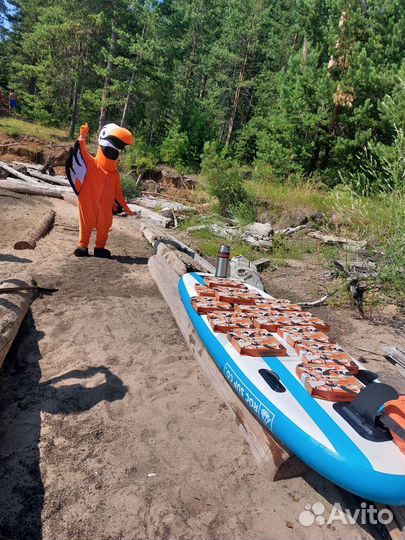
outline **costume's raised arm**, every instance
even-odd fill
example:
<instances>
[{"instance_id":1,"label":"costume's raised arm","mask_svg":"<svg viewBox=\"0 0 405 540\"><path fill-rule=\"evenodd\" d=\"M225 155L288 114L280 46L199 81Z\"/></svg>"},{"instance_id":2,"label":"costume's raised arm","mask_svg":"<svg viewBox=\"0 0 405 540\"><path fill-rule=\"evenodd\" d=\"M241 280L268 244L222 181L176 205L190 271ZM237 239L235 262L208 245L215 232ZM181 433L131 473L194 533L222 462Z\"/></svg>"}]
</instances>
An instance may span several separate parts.
<instances>
[{"instance_id":1,"label":"costume's raised arm","mask_svg":"<svg viewBox=\"0 0 405 540\"><path fill-rule=\"evenodd\" d=\"M74 146L70 149L68 157L65 165L67 177L76 195L78 195L84 183L90 161L94 159L89 153L87 149L85 139L88 133L88 125L86 124L81 126L79 139L75 142Z\"/></svg>"},{"instance_id":2,"label":"costume's raised arm","mask_svg":"<svg viewBox=\"0 0 405 540\"><path fill-rule=\"evenodd\" d=\"M127 215L133 215L133 213L129 208L126 202L123 194L122 189L120 178L119 176L118 176L115 187L115 199L122 207Z\"/></svg>"}]
</instances>

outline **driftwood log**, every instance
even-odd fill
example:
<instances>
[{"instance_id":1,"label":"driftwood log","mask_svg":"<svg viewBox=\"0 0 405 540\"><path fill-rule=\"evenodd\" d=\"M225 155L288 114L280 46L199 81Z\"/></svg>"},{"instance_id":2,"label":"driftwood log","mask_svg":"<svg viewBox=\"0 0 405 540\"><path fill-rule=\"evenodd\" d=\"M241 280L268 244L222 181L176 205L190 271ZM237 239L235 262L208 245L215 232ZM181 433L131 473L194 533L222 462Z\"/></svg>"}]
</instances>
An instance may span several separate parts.
<instances>
[{"instance_id":1,"label":"driftwood log","mask_svg":"<svg viewBox=\"0 0 405 540\"><path fill-rule=\"evenodd\" d=\"M244 282L254 286L264 291L264 285L258 272L256 265L243 256L236 256L231 259L230 264L230 275Z\"/></svg>"},{"instance_id":2,"label":"driftwood log","mask_svg":"<svg viewBox=\"0 0 405 540\"><path fill-rule=\"evenodd\" d=\"M27 169L29 168L34 170L39 171L42 169L43 165L39 164L35 164L26 162L17 161L13 161L11 164L11 165L13 168L24 167Z\"/></svg>"},{"instance_id":3,"label":"driftwood log","mask_svg":"<svg viewBox=\"0 0 405 540\"><path fill-rule=\"evenodd\" d=\"M14 249L19 250L31 249L35 249L38 240L42 238L53 228L56 214L54 210L50 210L42 216L34 225L34 226L27 230L23 238L14 244Z\"/></svg>"},{"instance_id":4,"label":"driftwood log","mask_svg":"<svg viewBox=\"0 0 405 540\"><path fill-rule=\"evenodd\" d=\"M159 243L156 250L157 254L165 260L176 273L179 277L187 273L187 268L185 264L177 255L178 251L172 246L168 245L164 243Z\"/></svg>"},{"instance_id":5,"label":"driftwood log","mask_svg":"<svg viewBox=\"0 0 405 540\"><path fill-rule=\"evenodd\" d=\"M203 257L197 253L191 248L177 238L169 234L166 230L149 220L141 220L140 224L140 228L148 242L153 246L156 241L160 239L168 239L178 243L187 254L192 257L195 262L199 265L199 270L211 274L215 274L215 268Z\"/></svg>"},{"instance_id":6,"label":"driftwood log","mask_svg":"<svg viewBox=\"0 0 405 540\"><path fill-rule=\"evenodd\" d=\"M42 184L36 184L9 177L10 178L0 180L0 187L1 187L14 192L32 195L44 196L63 199L63 192L59 189L46 186Z\"/></svg>"},{"instance_id":7,"label":"driftwood log","mask_svg":"<svg viewBox=\"0 0 405 540\"><path fill-rule=\"evenodd\" d=\"M190 320L178 293L178 285L179 277L169 265L159 256L155 255L150 258L148 264L150 272L162 295L169 307L184 339L202 369L222 399L223 399L249 445L257 461L263 463L272 468L272 475L274 480L296 477L307 471L307 467L297 458L289 453L266 429L250 412L233 391L219 370L201 341Z\"/></svg>"},{"instance_id":8,"label":"driftwood log","mask_svg":"<svg viewBox=\"0 0 405 540\"><path fill-rule=\"evenodd\" d=\"M63 176L53 176L39 172L39 171L31 168L27 168L27 171L29 175L35 178L43 181L47 183L53 184L61 186L68 187L70 186L69 182L67 178Z\"/></svg>"},{"instance_id":9,"label":"driftwood log","mask_svg":"<svg viewBox=\"0 0 405 540\"><path fill-rule=\"evenodd\" d=\"M3 162L0 162L0 168L7 172L9 174L13 177L17 178L22 181L29 183L36 183L40 184L41 183L37 180L23 173L22 173L9 165Z\"/></svg>"},{"instance_id":10,"label":"driftwood log","mask_svg":"<svg viewBox=\"0 0 405 540\"><path fill-rule=\"evenodd\" d=\"M367 241L360 241L321 233L320 231L312 231L308 232L308 236L320 240L328 245L338 245L343 246L350 251L357 252L364 251L367 246Z\"/></svg>"},{"instance_id":11,"label":"driftwood log","mask_svg":"<svg viewBox=\"0 0 405 540\"><path fill-rule=\"evenodd\" d=\"M405 350L401 349L402 348L390 347L383 347L382 349L385 356L389 358L402 367L405 368Z\"/></svg>"},{"instance_id":12,"label":"driftwood log","mask_svg":"<svg viewBox=\"0 0 405 540\"><path fill-rule=\"evenodd\" d=\"M1 294L0 299L0 367L1 367L25 316L30 306L33 296L33 290L21 290L17 292L10 292L6 294ZM0 289L8 288L18 286L25 286L29 287L33 285L33 280L29 276L24 278L8 279L0 284Z\"/></svg>"},{"instance_id":13,"label":"driftwood log","mask_svg":"<svg viewBox=\"0 0 405 540\"><path fill-rule=\"evenodd\" d=\"M141 196L133 200L133 203L144 207L150 209L159 211L163 209L169 209L178 212L179 214L184 213L189 213L195 211L193 207L185 205L179 202L171 201L162 198L158 198L146 195Z\"/></svg>"},{"instance_id":14,"label":"driftwood log","mask_svg":"<svg viewBox=\"0 0 405 540\"><path fill-rule=\"evenodd\" d=\"M165 228L169 226L171 219L163 216L153 211L138 205L130 203L128 207L141 218L147 219L155 222Z\"/></svg>"}]
</instances>

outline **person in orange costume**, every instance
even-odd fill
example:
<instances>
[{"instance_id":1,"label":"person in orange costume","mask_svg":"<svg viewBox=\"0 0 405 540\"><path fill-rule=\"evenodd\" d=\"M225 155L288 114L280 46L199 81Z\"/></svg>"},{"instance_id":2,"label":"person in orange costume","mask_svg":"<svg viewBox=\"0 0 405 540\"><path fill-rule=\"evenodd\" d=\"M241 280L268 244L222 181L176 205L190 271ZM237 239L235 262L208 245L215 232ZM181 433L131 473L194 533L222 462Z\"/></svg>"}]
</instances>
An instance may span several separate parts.
<instances>
[{"instance_id":1,"label":"person in orange costume","mask_svg":"<svg viewBox=\"0 0 405 540\"><path fill-rule=\"evenodd\" d=\"M95 257L110 258L112 254L105 247L113 218L113 208L118 203L128 216L134 214L128 207L123 195L118 167L118 158L121 151L126 145L133 144L133 136L128 130L110 122L103 127L99 136L99 145L96 157L90 155L86 146L86 139L89 129L87 124L81 126L79 138L70 152L66 162L66 172L70 183L78 198L80 232L79 245L73 253L79 257L89 256L88 246L93 229L96 228L96 240L94 252Z\"/></svg>"}]
</instances>

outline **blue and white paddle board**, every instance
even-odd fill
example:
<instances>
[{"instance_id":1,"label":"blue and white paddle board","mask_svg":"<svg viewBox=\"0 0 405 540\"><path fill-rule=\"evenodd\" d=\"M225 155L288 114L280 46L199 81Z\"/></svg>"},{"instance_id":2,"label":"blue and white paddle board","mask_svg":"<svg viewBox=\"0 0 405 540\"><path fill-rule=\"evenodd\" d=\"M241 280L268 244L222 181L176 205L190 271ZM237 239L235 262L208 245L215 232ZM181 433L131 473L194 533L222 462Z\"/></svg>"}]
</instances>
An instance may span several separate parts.
<instances>
[{"instance_id":1,"label":"blue and white paddle board","mask_svg":"<svg viewBox=\"0 0 405 540\"><path fill-rule=\"evenodd\" d=\"M300 360L292 347L283 342L290 356L282 357L255 357L240 355L228 340L225 334L214 332L208 323L206 316L197 314L191 305L191 298L196 296L195 285L204 282L204 274L190 273L180 278L179 293L190 318L203 343L225 378L240 398L258 418L286 447L317 472L341 487L365 499L385 504L405 505L405 457L392 440L375 442L364 438L334 409L332 402L313 398L301 383L294 371ZM262 369L267 369L277 374L286 391L281 392L275 391L258 372ZM248 285L249 289L260 294L265 298L273 298L257 288Z\"/></svg>"}]
</instances>

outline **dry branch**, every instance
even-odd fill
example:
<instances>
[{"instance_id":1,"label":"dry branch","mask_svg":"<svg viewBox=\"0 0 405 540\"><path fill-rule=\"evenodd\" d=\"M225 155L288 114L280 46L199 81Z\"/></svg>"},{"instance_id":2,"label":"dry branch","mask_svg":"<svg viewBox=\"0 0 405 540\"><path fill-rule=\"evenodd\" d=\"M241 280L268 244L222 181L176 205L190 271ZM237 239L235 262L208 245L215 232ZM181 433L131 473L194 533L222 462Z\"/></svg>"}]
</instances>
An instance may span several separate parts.
<instances>
[{"instance_id":1,"label":"dry branch","mask_svg":"<svg viewBox=\"0 0 405 540\"><path fill-rule=\"evenodd\" d=\"M311 302L297 302L297 304L303 308L307 309L308 308L319 307L323 305L327 305L327 300L338 292L338 289L333 292L325 295L319 299Z\"/></svg>"},{"instance_id":2,"label":"dry branch","mask_svg":"<svg viewBox=\"0 0 405 540\"><path fill-rule=\"evenodd\" d=\"M45 236L53 227L55 220L56 214L54 210L50 210L42 216L25 234L23 238L15 243L14 249L18 250L31 249L35 249L37 241Z\"/></svg>"}]
</instances>

